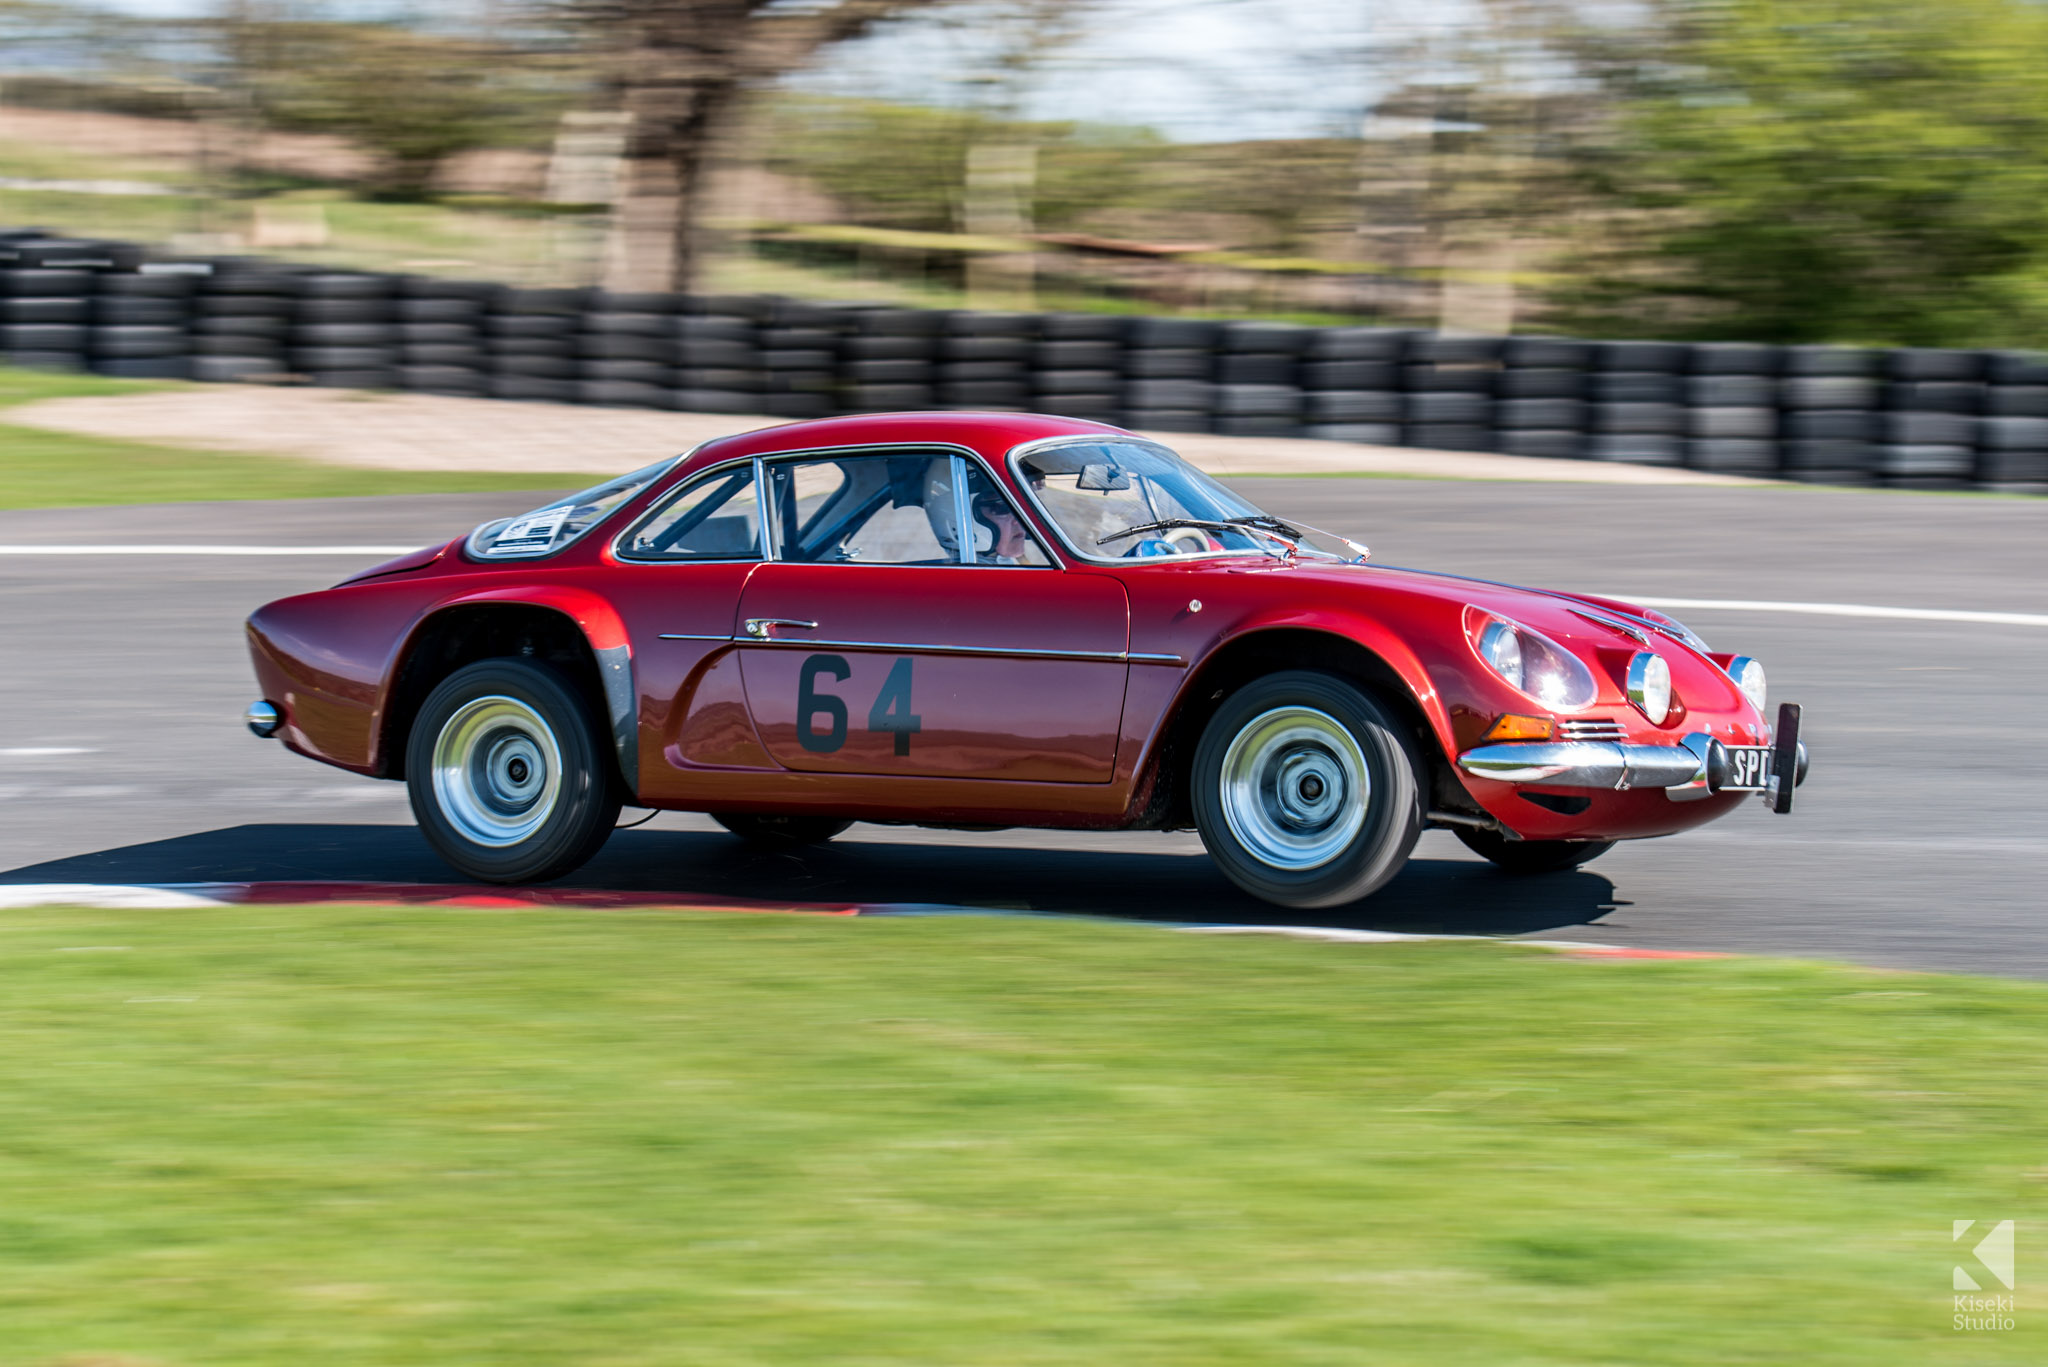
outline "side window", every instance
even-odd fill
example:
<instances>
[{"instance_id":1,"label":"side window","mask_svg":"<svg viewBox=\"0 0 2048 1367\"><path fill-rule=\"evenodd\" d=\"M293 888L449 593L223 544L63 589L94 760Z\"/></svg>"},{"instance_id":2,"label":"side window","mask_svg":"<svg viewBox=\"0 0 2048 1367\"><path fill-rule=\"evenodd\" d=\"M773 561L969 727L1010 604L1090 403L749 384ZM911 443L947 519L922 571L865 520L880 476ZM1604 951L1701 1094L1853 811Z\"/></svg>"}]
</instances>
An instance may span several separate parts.
<instances>
[{"instance_id":1,"label":"side window","mask_svg":"<svg viewBox=\"0 0 2048 1367\"><path fill-rule=\"evenodd\" d=\"M779 463L769 466L770 502L776 513L781 559L814 563L957 564L951 456L918 453L898 455L865 455Z\"/></svg>"},{"instance_id":2,"label":"side window","mask_svg":"<svg viewBox=\"0 0 2048 1367\"><path fill-rule=\"evenodd\" d=\"M964 462L967 470L967 487L975 540L974 563L1003 566L1048 567L1052 562L1011 502L982 468L971 462Z\"/></svg>"},{"instance_id":3,"label":"side window","mask_svg":"<svg viewBox=\"0 0 2048 1367\"><path fill-rule=\"evenodd\" d=\"M716 472L690 484L640 525L621 546L622 552L635 558L677 559L757 559L763 557L759 510L752 464Z\"/></svg>"}]
</instances>

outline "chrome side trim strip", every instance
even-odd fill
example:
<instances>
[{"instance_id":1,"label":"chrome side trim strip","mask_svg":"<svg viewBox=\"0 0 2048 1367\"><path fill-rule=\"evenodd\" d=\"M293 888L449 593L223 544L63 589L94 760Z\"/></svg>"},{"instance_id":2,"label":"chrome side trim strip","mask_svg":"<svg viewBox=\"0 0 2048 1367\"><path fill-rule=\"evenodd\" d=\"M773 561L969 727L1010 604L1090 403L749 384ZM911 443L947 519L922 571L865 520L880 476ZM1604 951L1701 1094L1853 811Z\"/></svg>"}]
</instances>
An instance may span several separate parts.
<instances>
[{"instance_id":1,"label":"chrome side trim strip","mask_svg":"<svg viewBox=\"0 0 2048 1367\"><path fill-rule=\"evenodd\" d=\"M1607 627L1646 647L1651 643L1647 633L1617 616L1606 612L1581 605L1574 605L1567 608L1568 612L1587 621Z\"/></svg>"},{"instance_id":2,"label":"chrome side trim strip","mask_svg":"<svg viewBox=\"0 0 2048 1367\"><path fill-rule=\"evenodd\" d=\"M663 640L691 640L729 642L735 638L725 634L665 633L661 633L657 638Z\"/></svg>"},{"instance_id":3,"label":"chrome side trim strip","mask_svg":"<svg viewBox=\"0 0 2048 1367\"><path fill-rule=\"evenodd\" d=\"M828 649L911 652L1004 658L1058 659L1111 662L1182 665L1186 662L1179 656L1122 652L1042 649L1014 647L985 647L942 644L876 641L791 639L737 636L706 639L729 640L736 645L795 647L811 650Z\"/></svg>"}]
</instances>

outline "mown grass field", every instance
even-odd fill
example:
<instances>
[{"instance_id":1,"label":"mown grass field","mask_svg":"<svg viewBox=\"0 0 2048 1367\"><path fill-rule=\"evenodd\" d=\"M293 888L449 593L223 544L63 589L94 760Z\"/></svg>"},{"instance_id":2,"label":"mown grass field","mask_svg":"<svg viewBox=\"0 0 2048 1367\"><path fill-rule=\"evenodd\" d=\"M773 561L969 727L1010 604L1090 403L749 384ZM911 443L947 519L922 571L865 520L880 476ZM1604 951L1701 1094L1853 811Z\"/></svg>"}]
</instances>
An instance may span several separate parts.
<instances>
[{"instance_id":1,"label":"mown grass field","mask_svg":"<svg viewBox=\"0 0 2048 1367\"><path fill-rule=\"evenodd\" d=\"M2037 985L1763 961L1592 962L1485 944L1342 946L1059 921L255 907L179 912L54 909L1 912L0 1364L989 1364L1887 1364L2040 1362L2048 1320L2029 1245L2047 1174L2048 1101L2038 1084L2048 993ZM2011 1333L1951 1329L1951 1220L2020 1221L2019 1303Z\"/></svg>"},{"instance_id":2,"label":"mown grass field","mask_svg":"<svg viewBox=\"0 0 2048 1367\"><path fill-rule=\"evenodd\" d=\"M53 432L3 422L6 408L44 398L119 395L163 386L77 374L52 373L0 367L0 509L196 501L338 497L389 494L476 492L577 487L590 482L589 476L359 469L290 458L201 451Z\"/></svg>"}]
</instances>

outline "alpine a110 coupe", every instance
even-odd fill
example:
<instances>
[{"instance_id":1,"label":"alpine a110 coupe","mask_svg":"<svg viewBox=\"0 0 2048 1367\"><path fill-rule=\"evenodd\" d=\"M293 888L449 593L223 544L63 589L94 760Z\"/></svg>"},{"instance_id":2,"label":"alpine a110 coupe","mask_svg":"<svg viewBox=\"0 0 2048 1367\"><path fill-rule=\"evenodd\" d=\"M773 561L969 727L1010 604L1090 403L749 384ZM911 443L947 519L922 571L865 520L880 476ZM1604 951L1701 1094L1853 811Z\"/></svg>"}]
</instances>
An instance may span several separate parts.
<instances>
[{"instance_id":1,"label":"alpine a110 coupe","mask_svg":"<svg viewBox=\"0 0 2048 1367\"><path fill-rule=\"evenodd\" d=\"M1290 908L1330 908L1369 895L1401 869L1423 828L1446 827L1481 856L1515 873L1571 869L1625 840L1674 834L1758 800L1785 813L1807 766L1793 705L1767 720L1764 668L1753 658L1717 652L1669 616L1624 602L1371 563L1364 547L1262 511L1150 439L1097 423L1035 415L951 412L873 415L799 423L738 434L255 612L247 630L261 692L246 721L301 754L359 774L405 782L421 828L443 859L473 879L505 883L558 879L591 858L614 829L622 805L707 813L741 838L791 847L828 840L856 821L962 828L1195 829L1223 873L1249 893Z\"/></svg>"}]
</instances>

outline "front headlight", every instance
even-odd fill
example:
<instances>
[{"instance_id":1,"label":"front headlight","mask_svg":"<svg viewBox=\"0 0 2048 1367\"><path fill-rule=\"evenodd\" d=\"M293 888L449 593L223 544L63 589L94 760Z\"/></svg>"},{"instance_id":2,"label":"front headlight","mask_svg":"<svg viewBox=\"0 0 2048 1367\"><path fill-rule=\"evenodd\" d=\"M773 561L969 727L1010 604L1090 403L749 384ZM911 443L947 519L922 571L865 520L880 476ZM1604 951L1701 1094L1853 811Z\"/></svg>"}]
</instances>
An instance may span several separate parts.
<instances>
[{"instance_id":1,"label":"front headlight","mask_svg":"<svg viewBox=\"0 0 2048 1367\"><path fill-rule=\"evenodd\" d=\"M1764 668L1758 660L1745 656L1737 656L1729 662L1727 672L1756 709L1761 712L1765 709L1767 694L1767 680Z\"/></svg>"},{"instance_id":2,"label":"front headlight","mask_svg":"<svg viewBox=\"0 0 2048 1367\"><path fill-rule=\"evenodd\" d=\"M1664 657L1648 652L1639 652L1631 659L1627 676L1627 693L1630 701L1653 724L1662 724L1669 713L1671 700L1671 676L1669 666Z\"/></svg>"},{"instance_id":3,"label":"front headlight","mask_svg":"<svg viewBox=\"0 0 2048 1367\"><path fill-rule=\"evenodd\" d=\"M1589 668L1569 651L1541 633L1512 620L1477 609L1470 610L1468 627L1476 653L1495 673L1513 687L1553 709L1574 710L1591 705L1597 698L1597 686Z\"/></svg>"}]
</instances>

